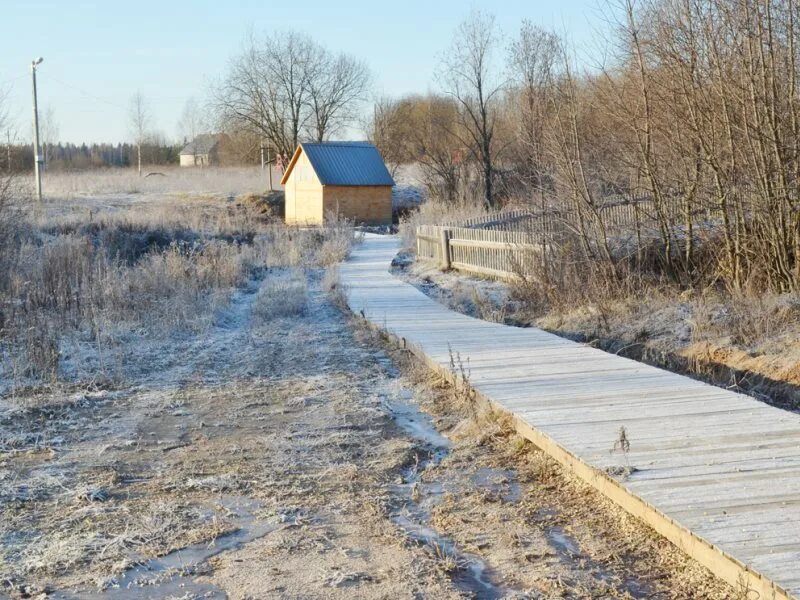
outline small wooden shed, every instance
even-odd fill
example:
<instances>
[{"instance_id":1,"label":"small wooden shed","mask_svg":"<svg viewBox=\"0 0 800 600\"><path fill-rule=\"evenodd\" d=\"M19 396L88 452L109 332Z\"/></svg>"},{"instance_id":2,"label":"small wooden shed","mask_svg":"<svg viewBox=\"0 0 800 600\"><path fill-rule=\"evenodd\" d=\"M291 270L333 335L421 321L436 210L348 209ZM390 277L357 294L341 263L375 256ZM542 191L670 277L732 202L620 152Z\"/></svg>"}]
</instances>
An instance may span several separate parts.
<instances>
[{"instance_id":1,"label":"small wooden shed","mask_svg":"<svg viewBox=\"0 0 800 600\"><path fill-rule=\"evenodd\" d=\"M325 142L321 143L303 143L298 146L280 182L285 186L285 219L287 224L320 225L330 215L351 219L358 223L387 225L392 223L392 190L394 182L376 147L366 142Z\"/></svg>"}]
</instances>

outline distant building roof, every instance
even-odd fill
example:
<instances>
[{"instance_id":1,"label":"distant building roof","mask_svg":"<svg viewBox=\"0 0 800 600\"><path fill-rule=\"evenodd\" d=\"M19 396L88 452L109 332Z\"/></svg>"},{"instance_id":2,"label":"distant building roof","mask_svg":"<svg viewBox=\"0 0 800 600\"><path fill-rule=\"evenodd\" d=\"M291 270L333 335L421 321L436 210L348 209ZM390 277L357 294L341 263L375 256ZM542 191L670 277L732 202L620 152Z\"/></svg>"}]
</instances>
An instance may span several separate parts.
<instances>
[{"instance_id":1,"label":"distant building roof","mask_svg":"<svg viewBox=\"0 0 800 600\"><path fill-rule=\"evenodd\" d=\"M305 152L322 185L357 186L393 186L394 182L377 148L368 142L339 142L301 143L294 155L281 181L284 185L301 151Z\"/></svg>"},{"instance_id":2,"label":"distant building roof","mask_svg":"<svg viewBox=\"0 0 800 600\"><path fill-rule=\"evenodd\" d=\"M199 155L208 154L213 151L215 146L219 143L221 136L218 134L200 134L185 146L180 153L182 155Z\"/></svg>"}]
</instances>

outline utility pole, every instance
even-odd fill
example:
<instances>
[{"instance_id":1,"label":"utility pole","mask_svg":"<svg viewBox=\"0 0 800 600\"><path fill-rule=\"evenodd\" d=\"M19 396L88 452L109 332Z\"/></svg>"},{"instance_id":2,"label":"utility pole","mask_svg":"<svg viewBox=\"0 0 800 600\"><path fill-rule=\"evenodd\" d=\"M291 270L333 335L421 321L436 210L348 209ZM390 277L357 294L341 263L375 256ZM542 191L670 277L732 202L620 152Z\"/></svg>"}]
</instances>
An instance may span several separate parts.
<instances>
[{"instance_id":1,"label":"utility pole","mask_svg":"<svg viewBox=\"0 0 800 600\"><path fill-rule=\"evenodd\" d=\"M269 172L269 187L270 191L273 191L273 177L271 159L269 145L267 148L267 165ZM262 149L262 158L263 156L263 147Z\"/></svg>"},{"instance_id":2,"label":"utility pole","mask_svg":"<svg viewBox=\"0 0 800 600\"><path fill-rule=\"evenodd\" d=\"M265 166L264 140L262 136L260 143L260 153L261 169L264 170Z\"/></svg>"},{"instance_id":3,"label":"utility pole","mask_svg":"<svg viewBox=\"0 0 800 600\"><path fill-rule=\"evenodd\" d=\"M35 183L36 195L38 202L42 203L41 171L42 164L42 157L40 151L39 136L38 106L36 76L37 66L43 62L43 58L41 57L31 63L33 99L33 117L34 139Z\"/></svg>"},{"instance_id":4,"label":"utility pole","mask_svg":"<svg viewBox=\"0 0 800 600\"><path fill-rule=\"evenodd\" d=\"M11 173L11 161L12 157L11 146L11 133L9 129L7 132L7 169L8 173Z\"/></svg>"}]
</instances>

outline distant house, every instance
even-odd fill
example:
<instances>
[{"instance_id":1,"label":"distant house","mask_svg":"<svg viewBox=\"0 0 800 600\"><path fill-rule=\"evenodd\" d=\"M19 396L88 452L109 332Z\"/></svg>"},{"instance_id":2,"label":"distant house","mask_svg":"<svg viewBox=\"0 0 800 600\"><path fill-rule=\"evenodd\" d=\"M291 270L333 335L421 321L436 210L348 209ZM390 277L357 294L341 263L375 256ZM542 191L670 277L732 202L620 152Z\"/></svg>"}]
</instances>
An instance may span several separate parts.
<instances>
[{"instance_id":1,"label":"distant house","mask_svg":"<svg viewBox=\"0 0 800 600\"><path fill-rule=\"evenodd\" d=\"M376 147L366 142L325 142L321 143L303 143L298 146L281 180L285 188L285 221L290 224L322 224L328 215L332 214L366 224L392 224L392 189L394 182Z\"/></svg>"},{"instance_id":2,"label":"distant house","mask_svg":"<svg viewBox=\"0 0 800 600\"><path fill-rule=\"evenodd\" d=\"M180 167L210 166L219 164L219 146L223 136L218 134L202 134L197 136L183 148L180 154Z\"/></svg>"}]
</instances>

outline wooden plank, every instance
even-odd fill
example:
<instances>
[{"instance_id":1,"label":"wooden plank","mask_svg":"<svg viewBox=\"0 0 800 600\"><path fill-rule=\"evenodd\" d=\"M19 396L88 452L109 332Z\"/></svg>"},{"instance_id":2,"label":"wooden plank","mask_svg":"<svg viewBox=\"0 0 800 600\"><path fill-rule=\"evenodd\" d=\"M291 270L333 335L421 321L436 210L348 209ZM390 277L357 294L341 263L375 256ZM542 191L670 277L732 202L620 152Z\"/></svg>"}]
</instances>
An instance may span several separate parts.
<instances>
[{"instance_id":1,"label":"wooden plank","mask_svg":"<svg viewBox=\"0 0 800 600\"><path fill-rule=\"evenodd\" d=\"M430 235L426 235L419 233L417 235L417 239L420 239L425 241L436 242L438 241L438 237Z\"/></svg>"},{"instance_id":2,"label":"wooden plank","mask_svg":"<svg viewBox=\"0 0 800 600\"><path fill-rule=\"evenodd\" d=\"M540 251L541 246L532 244L521 244L508 241L476 240L455 238L451 238L450 245L465 248L474 248L493 249L509 251L516 250Z\"/></svg>"},{"instance_id":3,"label":"wooden plank","mask_svg":"<svg viewBox=\"0 0 800 600\"><path fill-rule=\"evenodd\" d=\"M470 370L470 382L481 399L511 414L519 432L619 505L641 519L733 586L746 581L760 598L797 599L800 592L800 415L783 411L744 396L563 339L535 329L515 329L454 313L389 274L388 266L399 246L393 238L369 236L340 270L350 306L448 378L451 352L459 354ZM639 469L626 480L616 480L604 471L623 459L609 451L619 426L626 426L632 441L627 460ZM480 268L497 270L502 254L469 244L470 261L481 262ZM468 239L496 241L497 231L477 231Z\"/></svg>"},{"instance_id":4,"label":"wooden plank","mask_svg":"<svg viewBox=\"0 0 800 600\"><path fill-rule=\"evenodd\" d=\"M457 261L451 262L451 267L458 270L484 276L505 280L511 280L518 277L513 273L502 271L492 268L481 266L472 263L468 263Z\"/></svg>"}]
</instances>

